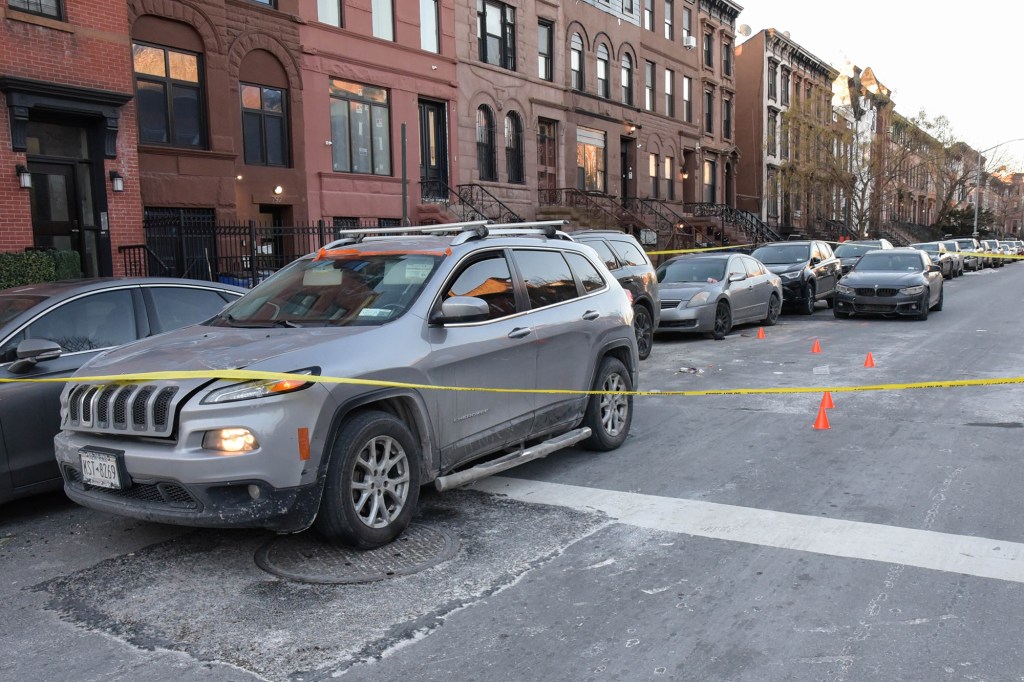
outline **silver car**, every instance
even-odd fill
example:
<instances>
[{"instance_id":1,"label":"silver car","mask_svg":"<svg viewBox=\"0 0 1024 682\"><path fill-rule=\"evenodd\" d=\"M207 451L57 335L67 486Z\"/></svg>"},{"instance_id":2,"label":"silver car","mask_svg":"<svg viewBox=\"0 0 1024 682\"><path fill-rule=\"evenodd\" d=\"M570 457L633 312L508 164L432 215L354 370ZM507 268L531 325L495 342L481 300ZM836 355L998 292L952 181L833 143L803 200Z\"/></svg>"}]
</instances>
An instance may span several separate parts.
<instances>
[{"instance_id":1,"label":"silver car","mask_svg":"<svg viewBox=\"0 0 1024 682\"><path fill-rule=\"evenodd\" d=\"M330 541L366 548L388 543L410 523L422 483L447 489L577 443L595 450L613 450L627 438L632 416L632 397L639 362L629 299L594 251L546 224L536 228L498 229L469 224L454 236L429 235L366 239L359 233L290 264L208 322L108 353L87 364L79 373L94 377L168 371L172 378L69 382L61 397L62 430L54 440L67 495L84 506L146 520L206 527L262 527L286 533L314 526ZM231 379L231 369L273 374Z\"/></svg>"},{"instance_id":2,"label":"silver car","mask_svg":"<svg viewBox=\"0 0 1024 682\"><path fill-rule=\"evenodd\" d=\"M723 339L737 323L760 321L769 326L776 324L781 311L783 298L781 278L767 270L765 266L754 258L741 254L718 253L682 255L666 261L657 270L662 309L658 330L664 332L691 332L706 333L717 339Z\"/></svg>"}]
</instances>

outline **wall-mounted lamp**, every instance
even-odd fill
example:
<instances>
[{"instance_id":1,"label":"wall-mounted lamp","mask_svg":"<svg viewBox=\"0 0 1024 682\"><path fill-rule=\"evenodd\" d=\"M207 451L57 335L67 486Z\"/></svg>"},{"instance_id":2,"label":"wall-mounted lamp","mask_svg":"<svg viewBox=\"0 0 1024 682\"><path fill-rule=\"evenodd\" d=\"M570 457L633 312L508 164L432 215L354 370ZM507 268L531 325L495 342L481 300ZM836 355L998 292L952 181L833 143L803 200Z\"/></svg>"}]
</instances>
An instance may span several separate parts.
<instances>
[{"instance_id":1,"label":"wall-mounted lamp","mask_svg":"<svg viewBox=\"0 0 1024 682\"><path fill-rule=\"evenodd\" d=\"M113 192L124 192L124 178L116 171L113 170L109 172L109 175Z\"/></svg>"},{"instance_id":2,"label":"wall-mounted lamp","mask_svg":"<svg viewBox=\"0 0 1024 682\"><path fill-rule=\"evenodd\" d=\"M628 130L629 134L634 134L636 131L636 125L634 124L629 124L628 126Z\"/></svg>"},{"instance_id":3,"label":"wall-mounted lamp","mask_svg":"<svg viewBox=\"0 0 1024 682\"><path fill-rule=\"evenodd\" d=\"M682 180L686 180L689 178L689 174L687 171L683 170L680 174Z\"/></svg>"},{"instance_id":4,"label":"wall-mounted lamp","mask_svg":"<svg viewBox=\"0 0 1024 682\"><path fill-rule=\"evenodd\" d=\"M32 186L32 181L31 174L25 165L16 165L16 175L18 176L20 189L30 189Z\"/></svg>"},{"instance_id":5,"label":"wall-mounted lamp","mask_svg":"<svg viewBox=\"0 0 1024 682\"><path fill-rule=\"evenodd\" d=\"M276 195L281 195L284 191L282 186L279 185L274 188L273 193Z\"/></svg>"}]
</instances>

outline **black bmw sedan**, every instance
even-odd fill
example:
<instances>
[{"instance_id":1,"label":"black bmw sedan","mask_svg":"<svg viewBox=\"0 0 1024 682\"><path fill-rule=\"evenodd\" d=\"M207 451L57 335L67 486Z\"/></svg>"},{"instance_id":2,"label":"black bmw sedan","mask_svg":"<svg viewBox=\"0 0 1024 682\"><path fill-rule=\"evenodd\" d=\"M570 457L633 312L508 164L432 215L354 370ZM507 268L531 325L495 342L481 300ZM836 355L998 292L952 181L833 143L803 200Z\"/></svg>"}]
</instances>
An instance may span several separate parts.
<instances>
[{"instance_id":1,"label":"black bmw sedan","mask_svg":"<svg viewBox=\"0 0 1024 682\"><path fill-rule=\"evenodd\" d=\"M917 249L907 248L870 251L862 256L852 271L840 280L836 288L834 314L836 318L846 318L853 314L870 314L914 316L921 320L927 319L930 310L941 311L943 303L943 277L939 266L933 264L927 254Z\"/></svg>"}]
</instances>

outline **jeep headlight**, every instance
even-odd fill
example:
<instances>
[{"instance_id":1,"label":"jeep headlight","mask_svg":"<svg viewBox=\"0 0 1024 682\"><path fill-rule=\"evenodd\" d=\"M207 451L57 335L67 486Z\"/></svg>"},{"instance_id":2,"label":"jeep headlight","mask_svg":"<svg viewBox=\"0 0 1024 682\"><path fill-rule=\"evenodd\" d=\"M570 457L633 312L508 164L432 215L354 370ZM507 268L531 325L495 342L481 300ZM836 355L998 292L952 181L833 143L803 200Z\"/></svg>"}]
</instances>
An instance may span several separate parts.
<instances>
[{"instance_id":1,"label":"jeep headlight","mask_svg":"<svg viewBox=\"0 0 1024 682\"><path fill-rule=\"evenodd\" d=\"M275 396L302 390L311 386L314 382L304 381L298 378L253 380L220 388L210 392L201 400L201 404L217 404ZM308 368L287 373L298 375L319 375L319 368Z\"/></svg>"},{"instance_id":2,"label":"jeep headlight","mask_svg":"<svg viewBox=\"0 0 1024 682\"><path fill-rule=\"evenodd\" d=\"M926 287L922 285L903 288L900 289L900 293L904 295L917 295L923 293Z\"/></svg>"},{"instance_id":3,"label":"jeep headlight","mask_svg":"<svg viewBox=\"0 0 1024 682\"><path fill-rule=\"evenodd\" d=\"M692 297L688 302L686 307L694 307L706 304L708 300L710 295L708 291L701 291Z\"/></svg>"}]
</instances>

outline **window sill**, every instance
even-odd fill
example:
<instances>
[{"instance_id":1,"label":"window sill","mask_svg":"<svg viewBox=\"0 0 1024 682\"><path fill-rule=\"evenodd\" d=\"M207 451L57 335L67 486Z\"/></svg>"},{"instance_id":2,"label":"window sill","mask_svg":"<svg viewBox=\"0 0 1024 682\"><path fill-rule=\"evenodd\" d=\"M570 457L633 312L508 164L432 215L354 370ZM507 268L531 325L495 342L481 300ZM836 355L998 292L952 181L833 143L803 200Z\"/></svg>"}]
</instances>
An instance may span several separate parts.
<instances>
[{"instance_id":1,"label":"window sill","mask_svg":"<svg viewBox=\"0 0 1024 682\"><path fill-rule=\"evenodd\" d=\"M203 149L188 147L176 147L139 143L137 151L141 154L150 154L166 156L188 156L218 159L235 159L241 155L234 152L220 152Z\"/></svg>"},{"instance_id":2,"label":"window sill","mask_svg":"<svg viewBox=\"0 0 1024 682\"><path fill-rule=\"evenodd\" d=\"M65 21L33 14L8 7L6 8L0 8L0 18L5 18L14 21L18 21L48 28L66 33L73 34L76 32L76 28Z\"/></svg>"}]
</instances>

